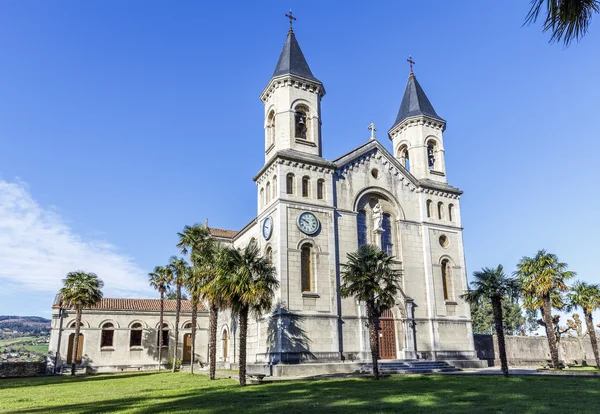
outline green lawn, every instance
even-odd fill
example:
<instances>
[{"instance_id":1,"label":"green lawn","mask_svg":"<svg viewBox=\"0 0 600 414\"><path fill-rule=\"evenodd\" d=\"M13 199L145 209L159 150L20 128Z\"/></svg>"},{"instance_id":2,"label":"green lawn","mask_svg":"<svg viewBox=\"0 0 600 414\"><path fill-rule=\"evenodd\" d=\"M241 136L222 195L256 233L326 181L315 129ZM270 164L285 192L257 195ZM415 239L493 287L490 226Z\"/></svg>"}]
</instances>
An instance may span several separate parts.
<instances>
[{"instance_id":1,"label":"green lawn","mask_svg":"<svg viewBox=\"0 0 600 414\"><path fill-rule=\"evenodd\" d=\"M148 413L180 413L191 412L232 414L241 413L310 413L323 412L356 413L402 412L432 414L437 412L526 413L595 413L600 412L600 378L544 377L512 377L508 379L498 376L400 376L384 378L378 382L368 378L344 379L303 382L289 382L239 387L234 380L224 379L210 382L206 376L183 373L141 373L71 377L67 376L0 380L0 413L90 413L113 412Z\"/></svg>"},{"instance_id":2,"label":"green lawn","mask_svg":"<svg viewBox=\"0 0 600 414\"><path fill-rule=\"evenodd\" d=\"M30 337L19 337L7 339L0 340L0 347L3 347L7 345L12 344L28 341L33 341L38 339L40 339L32 336L28 336Z\"/></svg>"}]
</instances>

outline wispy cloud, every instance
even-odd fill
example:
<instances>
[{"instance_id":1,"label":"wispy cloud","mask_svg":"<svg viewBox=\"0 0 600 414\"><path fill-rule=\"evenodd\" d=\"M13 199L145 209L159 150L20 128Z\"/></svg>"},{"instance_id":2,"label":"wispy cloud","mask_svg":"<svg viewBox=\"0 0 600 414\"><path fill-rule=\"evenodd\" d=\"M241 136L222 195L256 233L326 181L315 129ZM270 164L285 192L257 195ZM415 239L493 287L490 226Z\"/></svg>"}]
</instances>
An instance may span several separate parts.
<instances>
[{"instance_id":1,"label":"wispy cloud","mask_svg":"<svg viewBox=\"0 0 600 414\"><path fill-rule=\"evenodd\" d=\"M42 292L57 292L66 273L75 270L94 271L105 283L104 295L119 296L136 296L149 292L146 276L131 258L118 252L116 247L104 241L86 240L71 229L54 209L41 206L32 196L24 182L8 182L0 179L0 282L4 285L15 285Z\"/></svg>"}]
</instances>

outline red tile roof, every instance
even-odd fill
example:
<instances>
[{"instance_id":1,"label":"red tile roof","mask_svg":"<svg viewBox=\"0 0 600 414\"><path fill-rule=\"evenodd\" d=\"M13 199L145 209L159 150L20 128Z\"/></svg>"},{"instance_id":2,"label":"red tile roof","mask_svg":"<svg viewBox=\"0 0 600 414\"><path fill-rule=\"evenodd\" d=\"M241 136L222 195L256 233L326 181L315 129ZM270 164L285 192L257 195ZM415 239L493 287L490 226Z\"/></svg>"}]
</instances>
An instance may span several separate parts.
<instances>
[{"instance_id":1,"label":"red tile roof","mask_svg":"<svg viewBox=\"0 0 600 414\"><path fill-rule=\"evenodd\" d=\"M103 298L98 304L89 308L90 309L113 310L149 311L160 311L160 299L138 299L116 298ZM164 300L164 311L174 312L176 309L176 300ZM190 313L192 309L190 300L181 300L181 312ZM205 307L201 302L198 307L198 311L206 311Z\"/></svg>"},{"instance_id":2,"label":"red tile roof","mask_svg":"<svg viewBox=\"0 0 600 414\"><path fill-rule=\"evenodd\" d=\"M216 237L232 238L236 236L238 232L239 231L221 229L209 227L210 234Z\"/></svg>"}]
</instances>

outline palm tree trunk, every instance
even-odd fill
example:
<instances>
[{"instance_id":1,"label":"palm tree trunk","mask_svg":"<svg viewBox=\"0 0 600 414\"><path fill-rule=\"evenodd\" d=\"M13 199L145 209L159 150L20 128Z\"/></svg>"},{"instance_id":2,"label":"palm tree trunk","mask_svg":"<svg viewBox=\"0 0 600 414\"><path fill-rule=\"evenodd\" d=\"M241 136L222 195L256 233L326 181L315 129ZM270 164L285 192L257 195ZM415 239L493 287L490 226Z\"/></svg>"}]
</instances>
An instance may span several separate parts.
<instances>
[{"instance_id":1,"label":"palm tree trunk","mask_svg":"<svg viewBox=\"0 0 600 414\"><path fill-rule=\"evenodd\" d=\"M551 305L551 300L549 296L543 297L542 316L544 321L550 352L552 363L554 369L560 369L559 355L555 331L551 313L552 306Z\"/></svg>"},{"instance_id":2,"label":"palm tree trunk","mask_svg":"<svg viewBox=\"0 0 600 414\"><path fill-rule=\"evenodd\" d=\"M496 332L498 341L498 346L500 357L501 365L501 369L505 377L509 376L507 357L506 353L505 336L503 326L503 314L502 306L501 297L492 297L491 301Z\"/></svg>"},{"instance_id":3,"label":"palm tree trunk","mask_svg":"<svg viewBox=\"0 0 600 414\"><path fill-rule=\"evenodd\" d=\"M179 323L181 304L181 283L177 283L177 297L176 306L175 329L175 333L174 348L173 359L172 372L176 372L177 364L178 349L179 329Z\"/></svg>"},{"instance_id":4,"label":"palm tree trunk","mask_svg":"<svg viewBox=\"0 0 600 414\"><path fill-rule=\"evenodd\" d=\"M240 337L239 370L239 381L241 386L246 386L246 348L247 338L248 320L249 308L245 307L240 311L239 318Z\"/></svg>"},{"instance_id":5,"label":"palm tree trunk","mask_svg":"<svg viewBox=\"0 0 600 414\"><path fill-rule=\"evenodd\" d=\"M209 371L209 378L214 381L216 374L216 350L217 336L218 314L219 309L217 305L211 302L210 305L210 319L209 358L209 362L210 366Z\"/></svg>"},{"instance_id":6,"label":"palm tree trunk","mask_svg":"<svg viewBox=\"0 0 600 414\"><path fill-rule=\"evenodd\" d=\"M586 322L587 329L589 334L594 355L596 367L600 370L600 362L598 346L595 330L593 322L592 314L584 309L584 314Z\"/></svg>"},{"instance_id":7,"label":"palm tree trunk","mask_svg":"<svg viewBox=\"0 0 600 414\"><path fill-rule=\"evenodd\" d=\"M370 346L371 350L372 362L373 375L375 380L379 380L378 358L379 360L379 340L378 336L379 318L373 302L369 301L366 304L368 317L369 329Z\"/></svg>"},{"instance_id":8,"label":"palm tree trunk","mask_svg":"<svg viewBox=\"0 0 600 414\"><path fill-rule=\"evenodd\" d=\"M191 342L192 340L191 347L191 358L190 371L192 375L194 373L195 351L196 329L197 317L198 301L192 296L192 321Z\"/></svg>"},{"instance_id":9,"label":"palm tree trunk","mask_svg":"<svg viewBox=\"0 0 600 414\"><path fill-rule=\"evenodd\" d=\"M164 292L161 288L160 293L160 307L159 326L159 330L158 353L158 370L161 371L162 358L163 336L164 313Z\"/></svg>"},{"instance_id":10,"label":"palm tree trunk","mask_svg":"<svg viewBox=\"0 0 600 414\"><path fill-rule=\"evenodd\" d=\"M77 362L77 358L79 350L79 343L80 327L82 316L82 311L80 306L76 306L76 323L74 340L73 345L72 365L71 368L71 375L75 375Z\"/></svg>"}]
</instances>

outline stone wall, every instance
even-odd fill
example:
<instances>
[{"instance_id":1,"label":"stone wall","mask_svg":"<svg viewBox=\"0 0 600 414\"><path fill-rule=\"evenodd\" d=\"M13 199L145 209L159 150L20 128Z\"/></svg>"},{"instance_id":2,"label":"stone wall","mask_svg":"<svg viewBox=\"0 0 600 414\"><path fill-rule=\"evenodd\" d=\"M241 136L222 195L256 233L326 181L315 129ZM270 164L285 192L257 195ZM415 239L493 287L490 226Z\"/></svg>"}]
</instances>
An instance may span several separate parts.
<instances>
[{"instance_id":1,"label":"stone wall","mask_svg":"<svg viewBox=\"0 0 600 414\"><path fill-rule=\"evenodd\" d=\"M547 338L544 336L506 336L506 343L507 357L509 365L517 366L536 365L546 365L550 359L550 353ZM561 360L569 363L580 362L585 359L589 365L595 364L591 345L591 341L587 338L583 340L583 352L576 338L566 338L562 337L561 341L559 353ZM497 337L490 335L474 335L475 345L478 358L488 361L489 366L500 366L497 341Z\"/></svg>"},{"instance_id":2,"label":"stone wall","mask_svg":"<svg viewBox=\"0 0 600 414\"><path fill-rule=\"evenodd\" d=\"M37 376L46 374L46 361L41 361L39 362L8 362L0 363L0 378L13 377L26 377Z\"/></svg>"}]
</instances>

